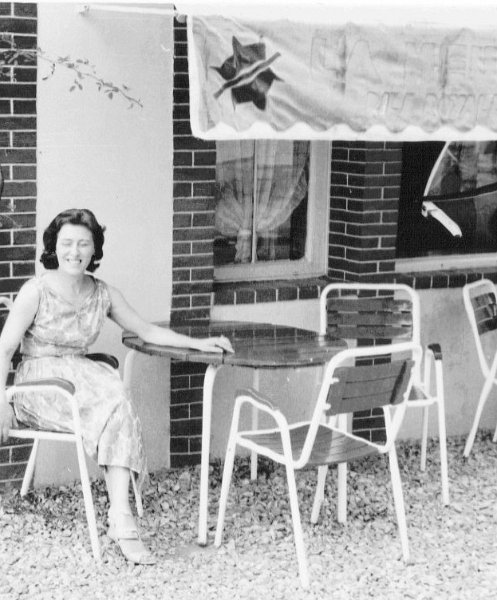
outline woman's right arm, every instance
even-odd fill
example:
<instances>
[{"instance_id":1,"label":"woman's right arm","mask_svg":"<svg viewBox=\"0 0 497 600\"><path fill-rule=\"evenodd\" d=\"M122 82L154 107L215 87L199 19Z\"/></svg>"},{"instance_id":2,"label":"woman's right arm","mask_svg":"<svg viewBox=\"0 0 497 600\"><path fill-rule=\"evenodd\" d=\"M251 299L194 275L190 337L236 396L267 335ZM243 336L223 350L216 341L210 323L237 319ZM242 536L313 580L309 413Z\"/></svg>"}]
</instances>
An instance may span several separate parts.
<instances>
[{"instance_id":1,"label":"woman's right arm","mask_svg":"<svg viewBox=\"0 0 497 600\"><path fill-rule=\"evenodd\" d=\"M7 440L10 427L15 423L13 411L6 398L5 390L12 357L15 351L19 345L24 334L32 322L37 312L39 301L39 293L34 281L30 280L21 288L6 320L0 336L0 443Z\"/></svg>"}]
</instances>

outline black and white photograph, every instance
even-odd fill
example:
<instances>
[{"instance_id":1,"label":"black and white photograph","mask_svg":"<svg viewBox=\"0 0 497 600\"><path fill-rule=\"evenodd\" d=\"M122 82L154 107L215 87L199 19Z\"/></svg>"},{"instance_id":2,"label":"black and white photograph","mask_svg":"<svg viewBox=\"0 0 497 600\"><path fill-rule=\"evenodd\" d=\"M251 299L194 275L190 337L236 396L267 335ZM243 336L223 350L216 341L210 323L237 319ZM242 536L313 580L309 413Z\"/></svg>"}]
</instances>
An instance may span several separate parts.
<instances>
[{"instance_id":1,"label":"black and white photograph","mask_svg":"<svg viewBox=\"0 0 497 600\"><path fill-rule=\"evenodd\" d=\"M497 5L489 0L325 0L29 1L0 1L0 600L262 600L489 600L497 591L497 210Z\"/></svg>"}]
</instances>

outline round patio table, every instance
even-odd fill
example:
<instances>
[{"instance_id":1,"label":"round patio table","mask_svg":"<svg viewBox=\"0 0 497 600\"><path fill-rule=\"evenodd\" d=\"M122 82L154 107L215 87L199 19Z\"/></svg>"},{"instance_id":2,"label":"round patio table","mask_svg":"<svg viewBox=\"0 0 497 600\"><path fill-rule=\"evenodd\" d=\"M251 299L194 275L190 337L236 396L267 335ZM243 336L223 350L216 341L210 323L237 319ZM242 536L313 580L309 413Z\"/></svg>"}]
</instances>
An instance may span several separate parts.
<instances>
[{"instance_id":1,"label":"round patio table","mask_svg":"<svg viewBox=\"0 0 497 600\"><path fill-rule=\"evenodd\" d=\"M198 538L198 543L204 546L207 542L208 488L212 395L215 378L218 371L223 366L243 367L254 369L254 387L258 386L259 369L297 368L323 365L339 352L347 347L346 341L327 335L321 335L314 331L285 326L262 323L223 321L188 321L180 324L158 323L161 327L169 327L174 331L194 337L203 337L224 335L229 338L235 351L231 353L208 353L190 349L161 346L146 343L135 335L127 332L123 333L123 344L133 351L183 361L204 363L208 365L204 378L203 393L201 464ZM252 460L252 478L256 476L256 460ZM252 425L257 425L254 411Z\"/></svg>"}]
</instances>

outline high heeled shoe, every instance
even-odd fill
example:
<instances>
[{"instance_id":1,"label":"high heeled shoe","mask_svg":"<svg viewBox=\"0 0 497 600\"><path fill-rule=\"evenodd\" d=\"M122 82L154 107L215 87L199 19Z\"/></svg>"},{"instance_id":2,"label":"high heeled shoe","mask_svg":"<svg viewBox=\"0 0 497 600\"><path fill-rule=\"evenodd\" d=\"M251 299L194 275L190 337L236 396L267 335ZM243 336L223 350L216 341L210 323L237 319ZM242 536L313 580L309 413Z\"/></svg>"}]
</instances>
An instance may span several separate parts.
<instances>
[{"instance_id":1,"label":"high heeled shoe","mask_svg":"<svg viewBox=\"0 0 497 600\"><path fill-rule=\"evenodd\" d=\"M149 565L154 565L157 561L156 559L145 546L139 535L137 526L132 514L109 510L109 527L107 533L108 537L116 543L124 556L127 560L136 564Z\"/></svg>"}]
</instances>

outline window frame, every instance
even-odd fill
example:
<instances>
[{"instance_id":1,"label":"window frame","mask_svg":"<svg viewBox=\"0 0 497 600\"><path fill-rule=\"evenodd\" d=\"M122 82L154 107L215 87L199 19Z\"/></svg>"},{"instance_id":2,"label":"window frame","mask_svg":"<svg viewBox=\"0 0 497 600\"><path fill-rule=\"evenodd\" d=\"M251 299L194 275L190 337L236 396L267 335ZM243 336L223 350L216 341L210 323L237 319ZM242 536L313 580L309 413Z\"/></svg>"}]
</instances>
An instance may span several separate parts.
<instances>
[{"instance_id":1,"label":"window frame","mask_svg":"<svg viewBox=\"0 0 497 600\"><path fill-rule=\"evenodd\" d=\"M214 282L281 279L294 279L324 276L327 271L327 244L329 224L329 197L330 175L331 142L321 141L310 141L310 155L309 174L307 228L305 255L302 259L296 260L262 261L258 263L225 265L214 268Z\"/></svg>"}]
</instances>

